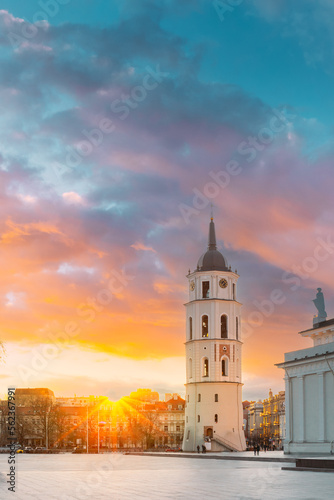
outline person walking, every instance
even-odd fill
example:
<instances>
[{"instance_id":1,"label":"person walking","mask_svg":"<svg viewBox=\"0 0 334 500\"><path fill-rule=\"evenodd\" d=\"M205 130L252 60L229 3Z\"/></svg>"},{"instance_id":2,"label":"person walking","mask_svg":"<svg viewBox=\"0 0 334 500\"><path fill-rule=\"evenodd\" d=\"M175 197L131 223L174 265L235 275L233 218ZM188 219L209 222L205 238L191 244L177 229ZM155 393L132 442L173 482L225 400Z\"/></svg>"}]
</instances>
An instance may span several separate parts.
<instances>
[{"instance_id":1,"label":"person walking","mask_svg":"<svg viewBox=\"0 0 334 500\"><path fill-rule=\"evenodd\" d=\"M197 449L198 455L200 452L200 447L201 446L197 445Z\"/></svg>"}]
</instances>

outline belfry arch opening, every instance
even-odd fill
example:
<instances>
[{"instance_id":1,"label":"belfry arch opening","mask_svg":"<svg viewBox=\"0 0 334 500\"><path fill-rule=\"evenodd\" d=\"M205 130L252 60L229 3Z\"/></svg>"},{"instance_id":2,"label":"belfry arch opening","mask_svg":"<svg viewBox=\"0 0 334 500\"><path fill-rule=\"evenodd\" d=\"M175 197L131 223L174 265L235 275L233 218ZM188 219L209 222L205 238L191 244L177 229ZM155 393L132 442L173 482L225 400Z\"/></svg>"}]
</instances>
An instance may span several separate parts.
<instances>
[{"instance_id":1,"label":"belfry arch opening","mask_svg":"<svg viewBox=\"0 0 334 500\"><path fill-rule=\"evenodd\" d=\"M221 338L228 338L228 320L227 315L223 314L222 316L221 314Z\"/></svg>"},{"instance_id":2,"label":"belfry arch opening","mask_svg":"<svg viewBox=\"0 0 334 500\"><path fill-rule=\"evenodd\" d=\"M203 363L203 377L208 377L209 375L209 360L206 358L204 358Z\"/></svg>"},{"instance_id":3,"label":"belfry arch opening","mask_svg":"<svg viewBox=\"0 0 334 500\"><path fill-rule=\"evenodd\" d=\"M202 316L202 337L208 337L208 317L209 316L206 315Z\"/></svg>"},{"instance_id":4,"label":"belfry arch opening","mask_svg":"<svg viewBox=\"0 0 334 500\"><path fill-rule=\"evenodd\" d=\"M221 375L224 376L228 376L228 359L226 358L222 358L221 361Z\"/></svg>"}]
</instances>

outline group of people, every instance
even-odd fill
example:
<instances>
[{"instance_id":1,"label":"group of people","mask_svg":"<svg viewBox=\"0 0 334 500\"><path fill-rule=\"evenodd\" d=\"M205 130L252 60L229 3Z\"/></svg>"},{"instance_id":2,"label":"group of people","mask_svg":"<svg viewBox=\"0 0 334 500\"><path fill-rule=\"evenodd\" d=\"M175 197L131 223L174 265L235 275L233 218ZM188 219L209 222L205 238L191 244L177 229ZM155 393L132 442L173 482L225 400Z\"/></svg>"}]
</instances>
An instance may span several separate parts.
<instances>
[{"instance_id":1,"label":"group of people","mask_svg":"<svg viewBox=\"0 0 334 500\"><path fill-rule=\"evenodd\" d=\"M259 455L260 449L260 445L258 444L256 445L254 445L254 456Z\"/></svg>"},{"instance_id":2,"label":"group of people","mask_svg":"<svg viewBox=\"0 0 334 500\"><path fill-rule=\"evenodd\" d=\"M264 444L260 446L260 444L254 444L253 451L254 449L254 456L259 455L260 449L262 448L265 452L269 450L270 448L268 445ZM204 444L202 446L198 445L197 446L197 453L200 454L202 448L202 453L205 454L207 450ZM273 445L271 449L274 451L275 451L275 445Z\"/></svg>"},{"instance_id":3,"label":"group of people","mask_svg":"<svg viewBox=\"0 0 334 500\"><path fill-rule=\"evenodd\" d=\"M261 448L262 448L264 452L268 451L270 450L275 451L276 448L275 445L272 445L272 447L267 446L269 445L264 444L260 446L259 444L255 444L253 450L254 448L254 455L259 455L259 452Z\"/></svg>"}]
</instances>

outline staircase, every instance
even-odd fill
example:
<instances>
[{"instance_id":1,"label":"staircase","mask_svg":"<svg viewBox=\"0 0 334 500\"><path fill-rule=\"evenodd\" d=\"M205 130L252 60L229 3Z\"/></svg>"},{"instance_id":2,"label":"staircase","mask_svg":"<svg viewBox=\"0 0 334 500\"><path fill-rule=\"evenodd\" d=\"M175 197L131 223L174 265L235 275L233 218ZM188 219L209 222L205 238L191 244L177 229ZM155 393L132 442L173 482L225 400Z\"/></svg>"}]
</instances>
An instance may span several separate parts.
<instances>
[{"instance_id":1,"label":"staircase","mask_svg":"<svg viewBox=\"0 0 334 500\"><path fill-rule=\"evenodd\" d=\"M217 435L218 434L214 434L214 435L211 439L211 440L216 442L224 447L228 451L239 451L237 447L231 442L225 438L222 437Z\"/></svg>"}]
</instances>

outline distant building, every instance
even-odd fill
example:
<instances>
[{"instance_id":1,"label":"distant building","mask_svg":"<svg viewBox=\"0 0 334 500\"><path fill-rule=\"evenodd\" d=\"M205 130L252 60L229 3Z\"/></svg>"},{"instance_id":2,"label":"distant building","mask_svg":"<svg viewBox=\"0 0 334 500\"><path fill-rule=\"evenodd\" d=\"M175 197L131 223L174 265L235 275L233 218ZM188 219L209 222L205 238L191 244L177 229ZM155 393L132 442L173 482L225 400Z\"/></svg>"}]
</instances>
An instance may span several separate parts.
<instances>
[{"instance_id":1,"label":"distant building","mask_svg":"<svg viewBox=\"0 0 334 500\"><path fill-rule=\"evenodd\" d=\"M245 428L245 435L248 446L252 446L255 444L265 445L270 448L282 449L285 435L285 391L281 391L274 396L270 388L268 398L262 401L243 402L244 410L244 419L247 418L247 425Z\"/></svg>"},{"instance_id":2,"label":"distant building","mask_svg":"<svg viewBox=\"0 0 334 500\"><path fill-rule=\"evenodd\" d=\"M87 397L83 396L79 397L76 396L72 397L58 397L56 398L56 402L61 406L85 406L90 405L92 401L96 400L96 396L89 396Z\"/></svg>"},{"instance_id":3,"label":"distant building","mask_svg":"<svg viewBox=\"0 0 334 500\"><path fill-rule=\"evenodd\" d=\"M284 448L285 453L319 453L332 454L334 450L334 326L334 318L326 321L326 314L321 289L318 289L317 298L314 302L318 309L318 315L313 321L313 327L299 333L304 337L310 337L313 341L314 347L291 352L285 354L284 362L276 365L285 370L286 420L286 434Z\"/></svg>"},{"instance_id":4,"label":"distant building","mask_svg":"<svg viewBox=\"0 0 334 500\"><path fill-rule=\"evenodd\" d=\"M254 444L262 442L263 438L263 405L261 401L257 402L253 401L249 404L248 411L248 432L246 433L246 437L249 445L254 445Z\"/></svg>"},{"instance_id":5,"label":"distant building","mask_svg":"<svg viewBox=\"0 0 334 500\"><path fill-rule=\"evenodd\" d=\"M55 397L53 391L47 388L17 388L15 391L16 415L16 433L18 440L22 446L28 445L37 446L49 446L49 439L50 435L49 428L49 420L50 412L55 402Z\"/></svg>"},{"instance_id":6,"label":"distant building","mask_svg":"<svg viewBox=\"0 0 334 500\"><path fill-rule=\"evenodd\" d=\"M75 446L87 447L87 436L89 450L145 449L163 447L181 447L184 433L184 422L185 400L175 393L166 401L158 401L159 397L158 393L149 389L141 389L132 393L130 397L124 397L114 403L104 396L94 396L54 397L53 390L44 389L17 389L16 427L18 440L22 446L42 446L53 448L71 449ZM7 438L8 405L6 400L0 402L0 444L4 445L8 443Z\"/></svg>"},{"instance_id":7,"label":"distant building","mask_svg":"<svg viewBox=\"0 0 334 500\"><path fill-rule=\"evenodd\" d=\"M133 392L131 392L130 397L132 399L146 402L150 403L154 403L159 401L159 393L150 389L137 389L137 391Z\"/></svg>"},{"instance_id":8,"label":"distant building","mask_svg":"<svg viewBox=\"0 0 334 500\"><path fill-rule=\"evenodd\" d=\"M165 446L176 447L181 447L184 433L185 419L185 400L176 394L173 394L173 398L172 398L157 407L158 423L160 430L160 435L157 436L155 440L155 447L161 447Z\"/></svg>"},{"instance_id":9,"label":"distant building","mask_svg":"<svg viewBox=\"0 0 334 500\"><path fill-rule=\"evenodd\" d=\"M51 403L55 401L55 396L53 391L47 388L17 388L15 391L15 397L16 405L20 406L24 406L31 403L32 401L37 399L42 400L48 401Z\"/></svg>"},{"instance_id":10,"label":"distant building","mask_svg":"<svg viewBox=\"0 0 334 500\"><path fill-rule=\"evenodd\" d=\"M248 433L248 415L249 407L251 403L248 401L244 401L242 402L243 410L243 428L245 436L246 440L247 439Z\"/></svg>"},{"instance_id":11,"label":"distant building","mask_svg":"<svg viewBox=\"0 0 334 500\"><path fill-rule=\"evenodd\" d=\"M263 419L262 426L263 430L262 435L262 443L270 447L274 447L277 449L282 449L285 432L285 392L281 391L276 395L274 396L270 388L269 393L269 398L263 401Z\"/></svg>"}]
</instances>

